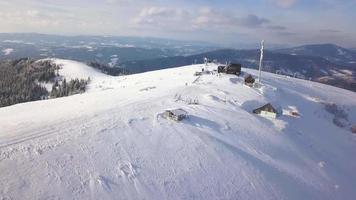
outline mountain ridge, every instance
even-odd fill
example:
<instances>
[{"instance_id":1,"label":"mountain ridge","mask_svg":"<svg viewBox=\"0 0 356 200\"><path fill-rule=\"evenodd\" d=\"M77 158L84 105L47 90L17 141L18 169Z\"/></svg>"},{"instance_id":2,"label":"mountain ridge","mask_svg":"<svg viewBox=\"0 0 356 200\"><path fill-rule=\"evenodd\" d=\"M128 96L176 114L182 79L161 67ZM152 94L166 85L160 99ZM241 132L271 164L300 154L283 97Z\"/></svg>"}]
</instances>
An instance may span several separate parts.
<instances>
[{"instance_id":1,"label":"mountain ridge","mask_svg":"<svg viewBox=\"0 0 356 200\"><path fill-rule=\"evenodd\" d=\"M223 74L219 76L212 72L218 66L214 64L205 65L200 64L118 77L97 77L95 72L89 87L97 89L69 97L20 104L0 109L0 188L7 188L0 191L1 196L14 199L36 198L79 199L110 199L120 197L126 199L181 199L193 197L197 199L326 199L352 199L356 194L353 186L356 182L354 171L355 161L352 157L355 153L356 140L349 129L350 124L356 122L356 93L317 83L263 72L262 77L262 87L258 89L245 86L241 76ZM268 102L281 107L282 113L277 119L264 118L252 113L253 109ZM164 118L162 114L166 109L182 108L188 112L188 118L179 123ZM210 72L197 78L194 73L203 69ZM243 73L258 74L256 70L243 68ZM193 105L188 99L197 99Z\"/></svg>"},{"instance_id":2,"label":"mountain ridge","mask_svg":"<svg viewBox=\"0 0 356 200\"><path fill-rule=\"evenodd\" d=\"M301 55L297 56L293 55L266 50L263 70L274 73L278 72L286 75L298 77L304 79L309 79L323 83L329 84L354 91L356 91L356 69L352 67L335 64L328 60L321 57L305 55ZM217 59L218 61L223 63L228 62L236 62L241 63L244 67L257 69L259 57L259 50L246 50L224 49L190 56L181 56L166 58L161 58L149 60L133 61L121 63L121 67L125 68L130 71L130 70L134 73L138 73L157 69L161 69L186 65L198 62L202 62L205 57L212 59ZM329 77L329 79L321 79L324 77Z\"/></svg>"},{"instance_id":3,"label":"mountain ridge","mask_svg":"<svg viewBox=\"0 0 356 200\"><path fill-rule=\"evenodd\" d=\"M307 45L299 46L291 48L275 50L278 52L296 55L305 55L322 57L334 63L346 66L355 67L356 65L356 53L353 51L349 49L338 46L334 44L314 44L310 45Z\"/></svg>"},{"instance_id":4,"label":"mountain ridge","mask_svg":"<svg viewBox=\"0 0 356 200\"><path fill-rule=\"evenodd\" d=\"M126 71L133 73L140 73L153 70L179 66L202 62L204 57L208 57L211 59L218 59L219 62L241 62L245 67L255 68L258 66L259 54L259 49L223 49L217 46L210 46L210 44L179 41L154 38L119 37L81 36L72 37L47 35L35 34L22 34L16 35L6 34L0 35L0 59L17 59L23 57L30 57L36 59L41 59L49 57L75 60L88 63L93 62L100 63L109 67L118 68L124 67ZM290 76L294 76L305 79L309 79L347 89L356 91L356 54L352 51L333 44L316 44L312 45L305 45L298 47L279 49L267 49L264 64L264 70L274 73L278 72Z\"/></svg>"}]
</instances>

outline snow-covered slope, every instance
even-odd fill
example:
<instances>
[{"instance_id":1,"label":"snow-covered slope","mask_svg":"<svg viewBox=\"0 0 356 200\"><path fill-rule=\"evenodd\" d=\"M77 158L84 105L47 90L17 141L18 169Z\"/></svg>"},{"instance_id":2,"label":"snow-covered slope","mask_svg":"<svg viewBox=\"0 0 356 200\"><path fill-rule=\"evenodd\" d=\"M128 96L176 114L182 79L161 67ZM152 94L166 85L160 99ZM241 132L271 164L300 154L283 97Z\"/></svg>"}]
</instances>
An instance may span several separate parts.
<instances>
[{"instance_id":1,"label":"snow-covered slope","mask_svg":"<svg viewBox=\"0 0 356 200\"><path fill-rule=\"evenodd\" d=\"M204 75L200 77L193 76L194 71L201 71L202 64L120 77L104 77L100 74L89 72L92 82L88 93L57 99L21 104L0 109L0 197L14 199L354 199L356 195L356 159L356 139L349 129L350 125L356 123L356 93L316 83L264 73L263 87L258 90L242 85L242 78L230 75ZM251 109L269 101L281 107L285 114L276 119L265 119L251 113ZM189 112L189 119L176 123L162 118L160 114L169 108L181 108ZM332 114L323 109L329 103L336 103L339 111L348 115ZM340 128L334 124L336 118L342 118L345 128ZM78 73L87 75L86 66L78 65ZM297 111L301 117L288 116L289 111ZM189 105L190 99L198 100L199 104ZM253 70L243 69L249 73L256 74ZM75 74L71 70L67 76Z\"/></svg>"},{"instance_id":2,"label":"snow-covered slope","mask_svg":"<svg viewBox=\"0 0 356 200\"><path fill-rule=\"evenodd\" d=\"M77 79L75 78L87 80L89 78L91 79L91 83L87 89L91 91L97 89L102 90L106 82L111 80L114 77L112 77L100 72L100 71L80 62L70 60L60 59L44 59L46 60L50 60L56 64L60 67L59 71L59 75L68 80L75 79Z\"/></svg>"},{"instance_id":3,"label":"snow-covered slope","mask_svg":"<svg viewBox=\"0 0 356 200\"><path fill-rule=\"evenodd\" d=\"M42 59L37 61L44 61L49 60L59 66L58 75L61 76L56 78L60 81L63 81L64 78L68 81L76 79L80 79L87 80L90 78L90 83L87 87L86 90L90 92L99 91L103 90L108 89L106 86L116 79L112 76L110 76L105 74L96 69L85 64L77 61L61 59L53 58ZM53 83L49 82L47 83L43 82L39 83L46 88L48 92L51 92Z\"/></svg>"},{"instance_id":4,"label":"snow-covered slope","mask_svg":"<svg viewBox=\"0 0 356 200\"><path fill-rule=\"evenodd\" d=\"M51 60L55 63L60 66L60 70L59 71L60 75L61 75L69 79L73 79L77 78L82 79L86 79L89 77L102 78L106 78L107 76L99 71L82 63L76 61L60 59L49 59Z\"/></svg>"}]
</instances>

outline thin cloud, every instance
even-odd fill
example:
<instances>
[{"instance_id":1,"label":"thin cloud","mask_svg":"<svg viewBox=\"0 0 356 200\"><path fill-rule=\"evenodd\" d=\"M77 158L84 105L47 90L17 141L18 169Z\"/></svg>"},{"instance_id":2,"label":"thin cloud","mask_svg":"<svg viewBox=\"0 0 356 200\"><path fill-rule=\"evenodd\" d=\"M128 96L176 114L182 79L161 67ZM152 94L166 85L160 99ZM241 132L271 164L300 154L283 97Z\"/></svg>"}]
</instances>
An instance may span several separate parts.
<instances>
[{"instance_id":1,"label":"thin cloud","mask_svg":"<svg viewBox=\"0 0 356 200\"><path fill-rule=\"evenodd\" d=\"M285 8L289 8L295 5L298 1L299 0L274 0L272 1L280 7Z\"/></svg>"},{"instance_id":2,"label":"thin cloud","mask_svg":"<svg viewBox=\"0 0 356 200\"><path fill-rule=\"evenodd\" d=\"M313 1L301 0L261 0L262 3L257 4L253 1L213 0L206 1L152 0L64 0L57 1L50 0L13 0L9 1L0 1L0 29L4 32L34 32L64 34L99 34L122 35L155 36L171 37L177 39L204 38L211 40L217 40L221 37L226 38L229 34L233 40L253 41L258 40L262 37L277 42L304 40L314 34L315 41L324 40L328 42L341 42L350 45L348 41L355 41L356 29L354 23L356 4L356 0L317 0Z\"/></svg>"},{"instance_id":3,"label":"thin cloud","mask_svg":"<svg viewBox=\"0 0 356 200\"><path fill-rule=\"evenodd\" d=\"M251 14L241 17L233 15L233 14L209 8L205 8L200 11L199 15L194 18L193 21L193 26L200 28L209 27L215 27L219 28L223 27L228 28L240 27L249 28L258 28L270 22L271 21L267 19L262 17L258 17L257 15Z\"/></svg>"},{"instance_id":4,"label":"thin cloud","mask_svg":"<svg viewBox=\"0 0 356 200\"><path fill-rule=\"evenodd\" d=\"M320 32L323 33L340 33L341 31L340 30L330 29L321 29Z\"/></svg>"},{"instance_id":5,"label":"thin cloud","mask_svg":"<svg viewBox=\"0 0 356 200\"><path fill-rule=\"evenodd\" d=\"M130 21L134 24L140 26L150 26L148 25L157 26L173 26L179 23L184 20L187 13L187 12L181 9L170 8L164 7L157 7L154 6L150 7L146 7L141 10L138 16L135 17Z\"/></svg>"},{"instance_id":6,"label":"thin cloud","mask_svg":"<svg viewBox=\"0 0 356 200\"><path fill-rule=\"evenodd\" d=\"M269 20L265 18L259 17L253 14L251 14L247 16L239 19L239 23L244 26L247 27L252 28L261 27L262 25L270 23L270 20Z\"/></svg>"},{"instance_id":7,"label":"thin cloud","mask_svg":"<svg viewBox=\"0 0 356 200\"><path fill-rule=\"evenodd\" d=\"M284 26L268 26L267 28L272 30L276 30L280 31L288 29Z\"/></svg>"},{"instance_id":8,"label":"thin cloud","mask_svg":"<svg viewBox=\"0 0 356 200\"><path fill-rule=\"evenodd\" d=\"M278 35L283 36L292 36L297 35L297 33L288 31L281 31L277 33Z\"/></svg>"}]
</instances>

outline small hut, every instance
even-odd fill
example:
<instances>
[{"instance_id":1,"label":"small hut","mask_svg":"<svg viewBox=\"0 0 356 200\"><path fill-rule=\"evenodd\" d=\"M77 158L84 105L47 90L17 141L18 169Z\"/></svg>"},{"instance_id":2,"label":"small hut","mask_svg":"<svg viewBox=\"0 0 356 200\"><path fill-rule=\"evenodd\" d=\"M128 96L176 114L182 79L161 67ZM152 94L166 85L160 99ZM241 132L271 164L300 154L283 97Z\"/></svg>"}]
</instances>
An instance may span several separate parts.
<instances>
[{"instance_id":1,"label":"small hut","mask_svg":"<svg viewBox=\"0 0 356 200\"><path fill-rule=\"evenodd\" d=\"M247 74L244 76L244 81L246 86L247 85L251 87L252 87L255 82L255 80L251 74Z\"/></svg>"},{"instance_id":2,"label":"small hut","mask_svg":"<svg viewBox=\"0 0 356 200\"><path fill-rule=\"evenodd\" d=\"M236 63L232 63L228 65L226 69L226 73L229 74L233 74L240 75L241 73L241 64Z\"/></svg>"},{"instance_id":3,"label":"small hut","mask_svg":"<svg viewBox=\"0 0 356 200\"><path fill-rule=\"evenodd\" d=\"M253 113L257 114L263 117L270 118L277 118L278 114L277 108L273 107L273 105L269 103L265 105L254 110L253 109Z\"/></svg>"},{"instance_id":4,"label":"small hut","mask_svg":"<svg viewBox=\"0 0 356 200\"><path fill-rule=\"evenodd\" d=\"M223 73L225 71L225 67L227 66L218 66L218 73Z\"/></svg>"},{"instance_id":5,"label":"small hut","mask_svg":"<svg viewBox=\"0 0 356 200\"><path fill-rule=\"evenodd\" d=\"M176 121L181 121L186 118L187 118L188 114L189 113L182 109L174 109L172 110L166 110L163 114L164 117L168 119L170 119Z\"/></svg>"},{"instance_id":6,"label":"small hut","mask_svg":"<svg viewBox=\"0 0 356 200\"><path fill-rule=\"evenodd\" d=\"M231 74L240 75L241 73L241 64L236 63L232 63L230 64L229 64L225 66L218 66L218 73L222 73Z\"/></svg>"}]
</instances>

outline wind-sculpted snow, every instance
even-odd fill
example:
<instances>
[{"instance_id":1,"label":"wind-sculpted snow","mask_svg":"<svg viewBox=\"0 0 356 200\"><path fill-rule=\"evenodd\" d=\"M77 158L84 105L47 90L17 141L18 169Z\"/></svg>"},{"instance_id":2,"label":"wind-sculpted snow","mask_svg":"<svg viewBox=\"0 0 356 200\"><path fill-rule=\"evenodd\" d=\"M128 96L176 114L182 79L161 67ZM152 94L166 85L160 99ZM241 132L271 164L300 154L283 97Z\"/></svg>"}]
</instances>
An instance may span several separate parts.
<instances>
[{"instance_id":1,"label":"wind-sculpted snow","mask_svg":"<svg viewBox=\"0 0 356 200\"><path fill-rule=\"evenodd\" d=\"M355 199L356 171L356 137L349 129L356 122L356 93L312 82L263 73L263 88L256 89L245 86L241 77L230 75L205 74L198 78L192 75L197 71L201 71L202 64L127 76L113 77L90 72L92 80L88 93L57 99L21 104L0 109L0 199L351 199ZM268 102L278 105L284 112L278 119L268 119L253 115L251 110ZM182 108L189 113L188 118L180 122L165 119L162 114L166 109ZM333 124L334 115L326 110L325 105L337 105L347 116L344 128ZM86 66L78 64L77 72L71 71L65 76L89 75ZM212 65L205 70L212 70L218 66ZM255 70L243 70L255 75Z\"/></svg>"}]
</instances>

